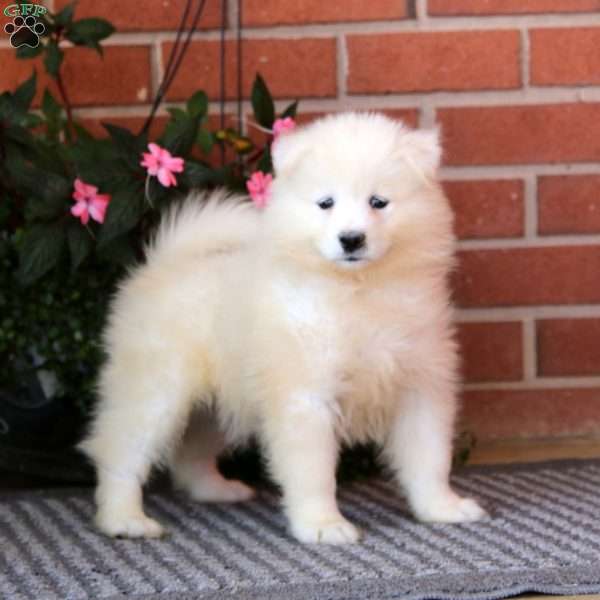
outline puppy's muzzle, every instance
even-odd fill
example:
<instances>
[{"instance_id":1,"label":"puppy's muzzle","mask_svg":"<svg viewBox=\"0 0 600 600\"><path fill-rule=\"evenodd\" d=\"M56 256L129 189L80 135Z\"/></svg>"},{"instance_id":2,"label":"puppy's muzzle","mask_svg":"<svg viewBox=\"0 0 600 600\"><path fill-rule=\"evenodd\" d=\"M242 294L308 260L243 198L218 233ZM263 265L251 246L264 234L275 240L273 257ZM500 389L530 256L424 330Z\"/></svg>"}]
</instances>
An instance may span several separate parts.
<instances>
[{"instance_id":1,"label":"puppy's muzzle","mask_svg":"<svg viewBox=\"0 0 600 600\"><path fill-rule=\"evenodd\" d=\"M343 250L346 254L351 254L365 247L366 243L366 236L363 232L357 231L347 231L339 234L338 238Z\"/></svg>"}]
</instances>

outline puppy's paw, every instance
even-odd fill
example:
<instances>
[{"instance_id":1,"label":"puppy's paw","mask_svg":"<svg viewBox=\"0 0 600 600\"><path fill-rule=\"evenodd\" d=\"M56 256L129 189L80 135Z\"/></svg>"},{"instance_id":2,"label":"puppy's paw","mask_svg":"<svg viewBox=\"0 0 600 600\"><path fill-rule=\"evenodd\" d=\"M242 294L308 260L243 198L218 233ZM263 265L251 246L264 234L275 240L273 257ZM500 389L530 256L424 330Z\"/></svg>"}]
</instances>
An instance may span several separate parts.
<instances>
[{"instance_id":1,"label":"puppy's paw","mask_svg":"<svg viewBox=\"0 0 600 600\"><path fill-rule=\"evenodd\" d=\"M480 520L488 516L487 512L473 499L461 497L452 493L439 498L437 498L423 506L415 507L415 513L417 518L422 521L428 522L451 523L471 522Z\"/></svg>"},{"instance_id":2,"label":"puppy's paw","mask_svg":"<svg viewBox=\"0 0 600 600\"><path fill-rule=\"evenodd\" d=\"M317 543L338 545L358 542L361 536L360 530L347 520L340 516L335 517L320 519L297 519L291 522L291 530L296 539L304 543Z\"/></svg>"},{"instance_id":3,"label":"puppy's paw","mask_svg":"<svg viewBox=\"0 0 600 600\"><path fill-rule=\"evenodd\" d=\"M116 516L99 513L96 518L96 523L99 529L105 534L111 537L132 538L156 538L163 537L166 533L165 529L155 520L148 517L143 514L132 516L133 515Z\"/></svg>"},{"instance_id":4,"label":"puppy's paw","mask_svg":"<svg viewBox=\"0 0 600 600\"><path fill-rule=\"evenodd\" d=\"M238 480L229 480L222 478L223 479L205 480L195 485L189 486L188 492L191 498L199 502L232 503L250 500L255 497L255 491L250 487Z\"/></svg>"}]
</instances>

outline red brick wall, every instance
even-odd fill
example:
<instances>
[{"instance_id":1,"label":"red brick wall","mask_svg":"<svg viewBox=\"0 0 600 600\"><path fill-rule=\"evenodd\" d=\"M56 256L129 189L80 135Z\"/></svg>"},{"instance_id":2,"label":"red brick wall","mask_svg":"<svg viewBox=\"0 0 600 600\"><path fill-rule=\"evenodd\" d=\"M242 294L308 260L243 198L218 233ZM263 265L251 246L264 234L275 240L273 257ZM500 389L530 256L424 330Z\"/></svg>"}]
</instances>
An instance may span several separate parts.
<instances>
[{"instance_id":1,"label":"red brick wall","mask_svg":"<svg viewBox=\"0 0 600 600\"><path fill-rule=\"evenodd\" d=\"M460 265L454 281L464 356L465 420L480 438L600 434L600 0L243 0L245 21L244 65L246 94L256 69L262 72L281 104L300 96L303 116L351 108L381 109L421 127L440 123L446 148L442 176L457 216ZM111 19L120 30L109 42L103 63L91 50L69 50L66 65L67 81L79 115L97 123L98 118L125 118L138 125L156 89L184 0L80 0L79 16L99 15ZM219 0L208 0L201 33L197 34L168 98L175 104L202 87L217 100ZM11 87L28 76L28 64L16 62L5 38L0 43L0 88ZM227 98L235 97L235 35L231 25L227 50ZM238 0L229 0L228 23L234 24Z\"/></svg>"}]
</instances>

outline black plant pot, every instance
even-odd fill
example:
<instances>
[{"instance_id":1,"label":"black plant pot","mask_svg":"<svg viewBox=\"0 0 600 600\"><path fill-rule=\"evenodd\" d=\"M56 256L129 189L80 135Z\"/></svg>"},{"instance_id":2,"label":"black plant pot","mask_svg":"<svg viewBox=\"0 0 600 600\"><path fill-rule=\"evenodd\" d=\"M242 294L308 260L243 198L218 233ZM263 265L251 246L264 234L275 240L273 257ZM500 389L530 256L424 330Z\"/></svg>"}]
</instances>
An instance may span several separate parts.
<instances>
[{"instance_id":1,"label":"black plant pot","mask_svg":"<svg viewBox=\"0 0 600 600\"><path fill-rule=\"evenodd\" d=\"M85 424L85 419L76 409L73 402L59 396L47 397L37 377L24 377L18 389L9 390L0 390L0 470L7 472L44 479L53 482L80 484L92 482L92 472L84 457L74 447L81 437Z\"/></svg>"}]
</instances>

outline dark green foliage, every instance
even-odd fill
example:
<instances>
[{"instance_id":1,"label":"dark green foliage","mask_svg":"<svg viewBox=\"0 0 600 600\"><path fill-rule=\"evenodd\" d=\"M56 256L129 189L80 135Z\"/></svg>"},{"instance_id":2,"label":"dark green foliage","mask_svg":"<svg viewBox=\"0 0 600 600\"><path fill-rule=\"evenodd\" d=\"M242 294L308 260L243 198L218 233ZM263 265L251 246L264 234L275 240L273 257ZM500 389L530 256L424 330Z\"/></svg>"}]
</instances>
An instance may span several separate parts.
<instances>
[{"instance_id":1,"label":"dark green foliage","mask_svg":"<svg viewBox=\"0 0 600 600\"><path fill-rule=\"evenodd\" d=\"M273 100L268 88L260 74L257 74L252 90L251 96L251 100L255 116L259 124L266 128L270 129L274 123L275 117L275 108Z\"/></svg>"},{"instance_id":2,"label":"dark green foliage","mask_svg":"<svg viewBox=\"0 0 600 600\"><path fill-rule=\"evenodd\" d=\"M75 421L80 422L91 406L96 375L102 356L99 342L110 296L127 267L144 258L143 249L163 210L195 189L210 189L220 186L244 192L246 178L255 170L271 171L269 141L263 146L258 146L236 129L212 131L207 127L208 99L204 91L197 91L185 104L169 108L170 118L157 140L110 123L103 123L107 135L97 138L74 119L68 99L68 81L62 80L63 40L103 53L100 43L115 30L111 24L101 19L75 19L74 3L55 14L43 15L46 30L37 49L22 47L16 53L21 60L41 56L46 71L56 82L57 96L44 88L39 112L30 110L39 86L36 72L15 90L0 93L0 365L0 393L16 398L28 395L40 372L51 373L56 382L56 394L73 412ZM152 141L185 160L184 172L177 174L177 186L165 188L139 164ZM74 182L77 178L111 197L103 224L90 219L86 226L72 214ZM273 99L263 79L257 75L251 96L257 124L270 129L276 117ZM215 147L227 147L234 155L227 163L216 165ZM295 116L297 102L286 108L284 116Z\"/></svg>"},{"instance_id":3,"label":"dark green foliage","mask_svg":"<svg viewBox=\"0 0 600 600\"><path fill-rule=\"evenodd\" d=\"M74 44L92 48L102 54L100 42L114 33L115 29L108 21L102 19L92 18L88 18L73 22L71 20L66 27L65 37Z\"/></svg>"}]
</instances>

